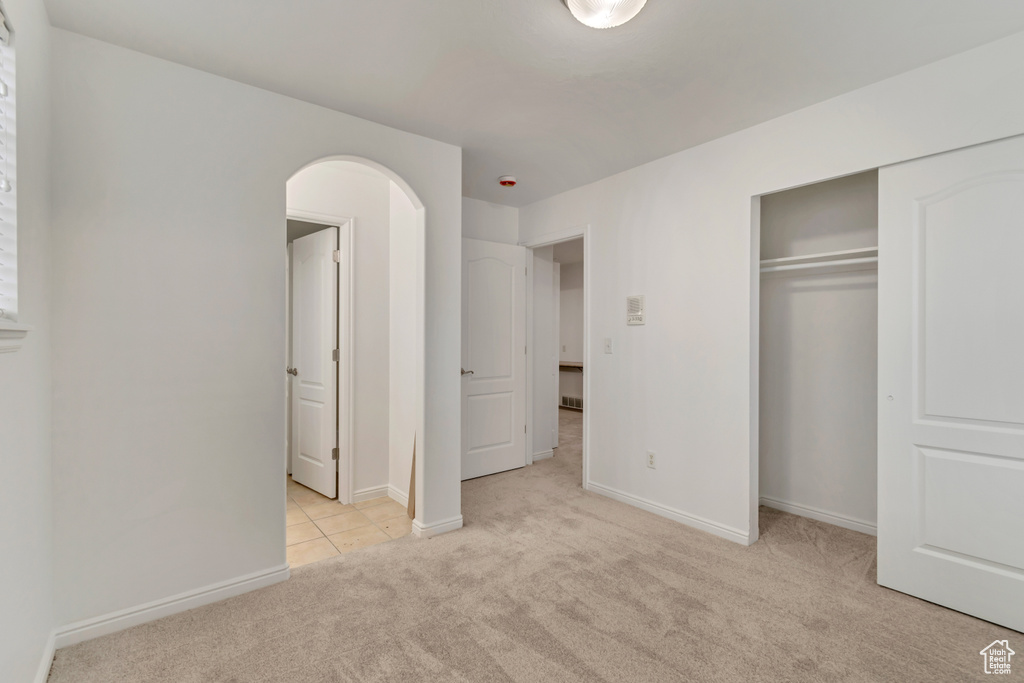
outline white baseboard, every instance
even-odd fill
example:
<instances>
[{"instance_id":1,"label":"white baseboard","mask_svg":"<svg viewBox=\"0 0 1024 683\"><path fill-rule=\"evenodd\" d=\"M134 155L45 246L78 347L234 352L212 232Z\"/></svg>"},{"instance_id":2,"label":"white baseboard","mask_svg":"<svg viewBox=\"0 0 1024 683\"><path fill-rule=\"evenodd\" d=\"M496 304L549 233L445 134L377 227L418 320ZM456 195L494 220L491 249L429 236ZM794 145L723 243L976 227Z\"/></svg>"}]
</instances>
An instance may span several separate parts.
<instances>
[{"instance_id":1,"label":"white baseboard","mask_svg":"<svg viewBox=\"0 0 1024 683\"><path fill-rule=\"evenodd\" d=\"M463 517L460 515L453 518L425 526L421 525L419 520L413 520L412 533L421 539L425 539L429 538L460 529L463 525Z\"/></svg>"},{"instance_id":2,"label":"white baseboard","mask_svg":"<svg viewBox=\"0 0 1024 683\"><path fill-rule=\"evenodd\" d=\"M406 493L390 485L386 485L364 489L354 492L353 499L353 503L363 502L382 497L388 497L408 507L408 497Z\"/></svg>"},{"instance_id":3,"label":"white baseboard","mask_svg":"<svg viewBox=\"0 0 1024 683\"><path fill-rule=\"evenodd\" d=\"M587 483L586 489L593 492L667 518L743 545L750 545L752 541L746 532L656 503L591 481Z\"/></svg>"},{"instance_id":4,"label":"white baseboard","mask_svg":"<svg viewBox=\"0 0 1024 683\"><path fill-rule=\"evenodd\" d=\"M156 601L67 625L57 629L55 636L55 645L57 649L126 629L133 626L215 602L286 580L290 575L289 565L284 564L272 569L250 574Z\"/></svg>"},{"instance_id":5,"label":"white baseboard","mask_svg":"<svg viewBox=\"0 0 1024 683\"><path fill-rule=\"evenodd\" d=\"M51 632L49 636L37 670L36 676L34 678L34 683L46 683L49 676L56 648L56 632Z\"/></svg>"},{"instance_id":6,"label":"white baseboard","mask_svg":"<svg viewBox=\"0 0 1024 683\"><path fill-rule=\"evenodd\" d=\"M848 517L816 508L788 502L768 497L760 497L759 504L768 507L830 524L870 535L877 536L877 525L869 522Z\"/></svg>"},{"instance_id":7,"label":"white baseboard","mask_svg":"<svg viewBox=\"0 0 1024 683\"><path fill-rule=\"evenodd\" d=\"M551 458L553 457L554 453L553 449L547 449L533 454L533 462L536 462L540 460Z\"/></svg>"},{"instance_id":8,"label":"white baseboard","mask_svg":"<svg viewBox=\"0 0 1024 683\"><path fill-rule=\"evenodd\" d=\"M389 497L389 486L385 485L361 490L353 492L353 502L363 502L381 497Z\"/></svg>"},{"instance_id":9,"label":"white baseboard","mask_svg":"<svg viewBox=\"0 0 1024 683\"><path fill-rule=\"evenodd\" d=\"M403 505L403 506L408 507L408 496L405 492L401 491L393 486L389 485L387 488L387 496Z\"/></svg>"}]
</instances>

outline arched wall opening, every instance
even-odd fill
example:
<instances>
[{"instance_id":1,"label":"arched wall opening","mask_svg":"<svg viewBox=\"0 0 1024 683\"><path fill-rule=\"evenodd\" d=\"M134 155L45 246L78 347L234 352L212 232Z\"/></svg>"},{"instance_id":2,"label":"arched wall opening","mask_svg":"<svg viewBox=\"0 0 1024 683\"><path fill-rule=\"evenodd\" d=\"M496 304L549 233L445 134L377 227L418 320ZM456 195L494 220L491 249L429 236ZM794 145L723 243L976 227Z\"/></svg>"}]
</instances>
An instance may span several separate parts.
<instances>
[{"instance_id":1,"label":"arched wall opening","mask_svg":"<svg viewBox=\"0 0 1024 683\"><path fill-rule=\"evenodd\" d=\"M407 507L410 495L422 502L422 476L412 476L414 442L421 446L424 423L424 274L425 212L421 201L404 180L388 169L367 159L349 156L332 156L310 163L292 175L285 186L289 241L328 226L341 226L342 280L339 285L338 326L339 369L338 378L338 502L348 504L388 497ZM293 418L289 409L286 450L294 457ZM422 471L422 447L415 466Z\"/></svg>"}]
</instances>

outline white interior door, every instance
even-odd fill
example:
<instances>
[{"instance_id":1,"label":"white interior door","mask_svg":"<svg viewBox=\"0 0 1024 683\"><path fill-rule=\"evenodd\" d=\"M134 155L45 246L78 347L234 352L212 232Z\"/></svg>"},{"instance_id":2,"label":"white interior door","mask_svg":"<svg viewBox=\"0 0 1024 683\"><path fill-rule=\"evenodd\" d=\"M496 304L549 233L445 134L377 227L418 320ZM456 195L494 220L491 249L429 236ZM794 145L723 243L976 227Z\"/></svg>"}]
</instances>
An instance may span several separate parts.
<instances>
[{"instance_id":1,"label":"white interior door","mask_svg":"<svg viewBox=\"0 0 1024 683\"><path fill-rule=\"evenodd\" d=\"M333 353L337 347L338 319L338 265L333 258L338 246L338 228L330 228L294 240L292 248L292 306L291 315L292 337L292 479L333 499L337 494L337 465L334 456L338 441L338 372Z\"/></svg>"},{"instance_id":2,"label":"white interior door","mask_svg":"<svg viewBox=\"0 0 1024 683\"><path fill-rule=\"evenodd\" d=\"M471 239L463 239L463 371L463 391L462 480L526 466L526 359L525 248Z\"/></svg>"},{"instance_id":3,"label":"white interior door","mask_svg":"<svg viewBox=\"0 0 1024 683\"><path fill-rule=\"evenodd\" d=\"M1024 136L905 163L880 171L879 318L879 394L878 583L1024 632Z\"/></svg>"}]
</instances>

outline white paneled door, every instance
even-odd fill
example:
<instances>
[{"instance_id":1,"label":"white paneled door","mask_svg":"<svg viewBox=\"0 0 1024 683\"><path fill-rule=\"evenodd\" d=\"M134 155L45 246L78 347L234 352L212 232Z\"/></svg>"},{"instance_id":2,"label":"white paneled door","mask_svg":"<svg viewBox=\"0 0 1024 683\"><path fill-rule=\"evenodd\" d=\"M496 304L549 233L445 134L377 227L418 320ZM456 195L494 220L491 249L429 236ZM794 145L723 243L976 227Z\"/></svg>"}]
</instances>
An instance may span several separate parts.
<instances>
[{"instance_id":1,"label":"white paneled door","mask_svg":"<svg viewBox=\"0 0 1024 683\"><path fill-rule=\"evenodd\" d=\"M333 499L337 494L337 466L334 454L337 444L338 369L334 357L338 332L338 266L333 255L338 248L338 228L329 228L295 240L292 247L292 380L292 479Z\"/></svg>"},{"instance_id":2,"label":"white paneled door","mask_svg":"<svg viewBox=\"0 0 1024 683\"><path fill-rule=\"evenodd\" d=\"M463 239L463 405L462 480L522 467L526 464L526 369L525 248L516 246L471 239Z\"/></svg>"},{"instance_id":3,"label":"white paneled door","mask_svg":"<svg viewBox=\"0 0 1024 683\"><path fill-rule=\"evenodd\" d=\"M880 170L878 582L882 585L1024 632L1024 137L1016 137Z\"/></svg>"}]
</instances>

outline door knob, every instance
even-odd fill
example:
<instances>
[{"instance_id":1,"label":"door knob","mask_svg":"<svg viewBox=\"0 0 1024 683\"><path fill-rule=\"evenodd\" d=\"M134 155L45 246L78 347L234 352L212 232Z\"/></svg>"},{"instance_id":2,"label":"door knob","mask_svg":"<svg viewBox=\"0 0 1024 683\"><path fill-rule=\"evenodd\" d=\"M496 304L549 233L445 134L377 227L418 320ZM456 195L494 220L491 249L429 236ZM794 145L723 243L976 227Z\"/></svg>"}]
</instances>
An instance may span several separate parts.
<instances>
[{"instance_id":1,"label":"door knob","mask_svg":"<svg viewBox=\"0 0 1024 683\"><path fill-rule=\"evenodd\" d=\"M463 376L469 374L467 375L471 375L475 373L472 370L468 371L464 370L466 369L461 369L461 375Z\"/></svg>"},{"instance_id":2,"label":"door knob","mask_svg":"<svg viewBox=\"0 0 1024 683\"><path fill-rule=\"evenodd\" d=\"M298 370L295 368L291 367L287 368L286 372L291 375L296 376L298 375Z\"/></svg>"}]
</instances>

